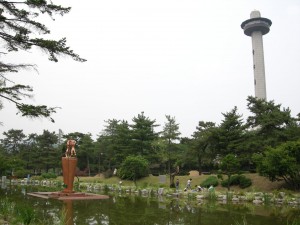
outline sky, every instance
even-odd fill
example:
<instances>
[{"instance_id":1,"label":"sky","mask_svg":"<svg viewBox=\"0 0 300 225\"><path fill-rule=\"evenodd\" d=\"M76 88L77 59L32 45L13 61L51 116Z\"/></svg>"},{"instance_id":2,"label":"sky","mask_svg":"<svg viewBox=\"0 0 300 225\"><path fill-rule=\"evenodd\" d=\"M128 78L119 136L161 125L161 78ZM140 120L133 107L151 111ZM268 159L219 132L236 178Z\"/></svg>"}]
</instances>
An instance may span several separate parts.
<instances>
[{"instance_id":1,"label":"sky","mask_svg":"<svg viewBox=\"0 0 300 225\"><path fill-rule=\"evenodd\" d=\"M250 114L247 108L247 96L254 95L254 83L251 38L245 35L240 26L243 21L249 19L251 11L259 10L262 16L272 20L272 25L269 33L263 36L266 75L267 99L290 109L294 117L300 112L299 98L300 94L300 1L296 0L172 0L132 0L94 1L90 3L80 1L64 0L63 6L72 6L71 12L63 17L57 16L55 21L45 17L41 18L51 31L47 38L58 39L66 36L68 45L83 58L88 60L84 63L75 62L70 57L60 57L58 63L50 62L46 53L34 49L27 52L19 52L5 56L5 62L28 63L37 65L38 73L32 70L22 71L10 76L15 82L30 85L34 90L34 98L26 101L32 104L44 104L54 107L60 107L53 116L55 124L46 119L28 119L16 114L16 110L13 104L3 100L4 108L0 112L0 120L3 124L0 128L0 134L11 129L22 129L25 134L35 133L40 134L45 130L57 132L60 128L65 134L72 132L91 133L95 138L103 130L107 119L123 119L131 123L133 118L142 112L161 126L157 129L162 130L166 119L165 114L176 118L182 137L190 137L196 129L199 121L210 121L220 124L223 118L222 113L230 112L236 105L245 120Z\"/></svg>"}]
</instances>

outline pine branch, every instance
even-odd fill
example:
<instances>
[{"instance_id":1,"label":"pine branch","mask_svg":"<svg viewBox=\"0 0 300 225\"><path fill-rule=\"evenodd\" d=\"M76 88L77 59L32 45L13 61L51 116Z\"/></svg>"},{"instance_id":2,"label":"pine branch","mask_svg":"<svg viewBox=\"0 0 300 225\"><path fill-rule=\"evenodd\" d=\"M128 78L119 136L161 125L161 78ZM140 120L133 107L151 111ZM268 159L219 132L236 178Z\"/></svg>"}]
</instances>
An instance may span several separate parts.
<instances>
[{"instance_id":1,"label":"pine branch","mask_svg":"<svg viewBox=\"0 0 300 225\"><path fill-rule=\"evenodd\" d=\"M47 40L35 37L33 32L38 32L43 35L51 32L44 24L33 20L40 15L40 13L49 15L54 20L53 15L56 14L64 15L70 11L71 7L64 7L54 4L50 1L46 0L34 0L12 1L6 1L0 0L0 22L1 26L0 33L0 38L6 46L7 51L28 50L35 46L48 53L50 61L58 62L57 56L62 55L67 55L71 57L76 61L82 62L87 61L82 58L67 46L65 37L59 40ZM55 121L51 118L51 114L56 112L56 108L39 105L36 106L22 103L23 97L32 97L29 93L33 91L31 87L24 85L16 85L9 87L4 86L6 81L14 83L7 78L5 74L11 72L15 73L22 69L31 67L34 68L34 65L18 64L6 64L0 61L0 97L14 103L22 116L37 117L44 117L49 118L53 122ZM6 54L8 53L0 52L0 54Z\"/></svg>"},{"instance_id":2,"label":"pine branch","mask_svg":"<svg viewBox=\"0 0 300 225\"><path fill-rule=\"evenodd\" d=\"M15 100L14 99L1 94L0 94L0 97L6 99L11 102L15 104L17 109L20 111L17 114L21 113L23 117L24 116L32 118L41 118L39 117L49 118L51 122L55 122L53 118L50 116L54 113L56 113L56 109L60 107L50 107L50 108L44 105L37 105L37 106L21 103ZM0 88L0 93L1 93L1 89Z\"/></svg>"}]
</instances>

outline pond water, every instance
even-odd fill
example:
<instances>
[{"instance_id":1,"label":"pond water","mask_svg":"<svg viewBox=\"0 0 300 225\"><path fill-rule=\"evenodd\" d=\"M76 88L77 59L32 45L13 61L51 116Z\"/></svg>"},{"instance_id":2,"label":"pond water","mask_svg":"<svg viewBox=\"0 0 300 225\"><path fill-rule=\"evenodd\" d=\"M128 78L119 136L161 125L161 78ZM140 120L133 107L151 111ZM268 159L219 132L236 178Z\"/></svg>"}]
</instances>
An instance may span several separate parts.
<instances>
[{"instance_id":1,"label":"pond water","mask_svg":"<svg viewBox=\"0 0 300 225\"><path fill-rule=\"evenodd\" d=\"M100 200L90 200L70 201L66 202L50 199L43 199L27 195L26 192L37 191L36 188L28 186L23 188L15 186L7 189L0 189L0 199L6 198L13 202L18 206L33 207L36 215L42 221L48 221L47 224L59 224L62 213L65 209L68 209L73 221L69 220L68 225L91 225L100 224L123 225L172 225L270 225L296 225L300 224L300 209L287 206L256 206L252 204L221 204L217 202L207 202L199 204L196 200L180 199L173 197L161 197L156 196L150 197L144 197L132 194L110 194L110 199Z\"/></svg>"}]
</instances>

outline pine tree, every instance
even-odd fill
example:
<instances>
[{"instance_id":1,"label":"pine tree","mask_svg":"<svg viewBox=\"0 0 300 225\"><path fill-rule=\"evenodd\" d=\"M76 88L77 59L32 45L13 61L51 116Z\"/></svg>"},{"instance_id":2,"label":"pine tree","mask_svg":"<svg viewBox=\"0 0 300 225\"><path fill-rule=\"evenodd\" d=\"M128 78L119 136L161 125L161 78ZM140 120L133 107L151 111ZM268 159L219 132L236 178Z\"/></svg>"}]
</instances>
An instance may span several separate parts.
<instances>
[{"instance_id":1,"label":"pine tree","mask_svg":"<svg viewBox=\"0 0 300 225\"><path fill-rule=\"evenodd\" d=\"M52 40L44 39L43 36L50 34L50 30L43 24L38 21L37 20L41 14L46 14L54 20L54 15L58 14L62 16L68 13L71 8L53 4L51 1L43 0L6 1L0 0L0 23L1 29L0 34L0 38L3 44L4 48L0 53L0 55L5 56L11 52L15 52L20 50L27 51L35 47L47 53L50 61L58 62L58 55L68 56L72 57L75 61L84 62L85 60L71 50L66 44L66 38L62 38L59 40ZM30 97L33 90L31 86L20 84L15 84L12 80L8 78L8 73L16 73L23 69L31 68L35 69L35 65L19 63L15 64L7 63L1 60L0 63L0 99L5 99L15 104L16 107L21 115L34 118L39 117L49 118L53 122L51 115L56 112L56 108L43 105L33 105L22 102L24 97ZM2 106L2 102L0 102L0 110Z\"/></svg>"},{"instance_id":2,"label":"pine tree","mask_svg":"<svg viewBox=\"0 0 300 225\"><path fill-rule=\"evenodd\" d=\"M153 150L152 144L155 139L156 141L158 137L158 133L154 131L154 128L159 125L156 125L156 120L152 120L145 116L143 111L140 115L139 113L138 116L133 118L133 124L131 125L132 131L132 142L134 153L134 154L143 156L146 159L150 162L150 164L155 162L157 161L157 157L154 153L154 148Z\"/></svg>"}]
</instances>

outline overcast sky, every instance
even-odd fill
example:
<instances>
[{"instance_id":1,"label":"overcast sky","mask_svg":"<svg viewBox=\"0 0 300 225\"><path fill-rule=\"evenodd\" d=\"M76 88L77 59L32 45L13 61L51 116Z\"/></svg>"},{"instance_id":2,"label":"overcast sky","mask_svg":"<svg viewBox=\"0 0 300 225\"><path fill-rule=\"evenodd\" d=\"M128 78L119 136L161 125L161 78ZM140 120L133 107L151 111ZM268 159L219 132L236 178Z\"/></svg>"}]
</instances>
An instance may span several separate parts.
<instances>
[{"instance_id":1,"label":"overcast sky","mask_svg":"<svg viewBox=\"0 0 300 225\"><path fill-rule=\"evenodd\" d=\"M51 38L67 38L67 43L74 51L88 61L84 63L75 62L70 58L61 58L58 63L49 62L46 54L35 50L28 52L6 56L5 60L17 63L35 63L38 67L39 73L32 71L22 71L16 75L9 75L18 83L32 85L35 96L29 103L61 107L54 116L55 124L46 119L33 120L17 116L14 106L4 101L4 109L0 111L0 119L4 124L0 128L0 133L12 129L23 129L25 134L34 133L41 134L44 129L57 132L59 128L65 133L74 132L91 133L94 137L102 131L106 120L111 119L124 119L131 123L133 117L144 111L145 115L161 124L161 130L166 120L165 115L172 115L179 124L182 136L191 136L200 120L220 123L223 118L222 113L230 111L235 105L245 119L248 115L246 97L254 94L254 83L251 38L244 35L240 25L243 21L250 18L250 12L255 9L260 11L262 16L273 21L270 32L263 37L265 57L267 99L291 109L293 117L300 112L300 0L294 0L160 0L132 0L92 1L88 2L64 0L63 5L72 7L71 12L63 17L58 16L56 20L43 19L51 30Z\"/></svg>"}]
</instances>

